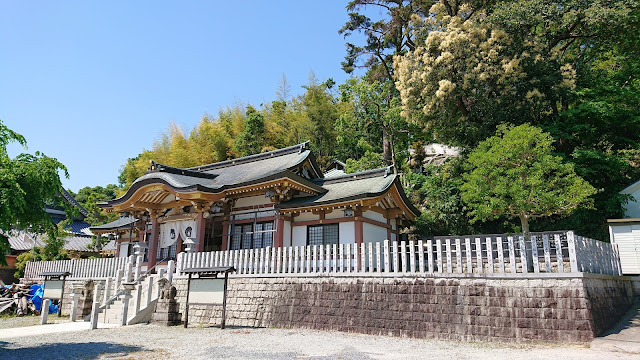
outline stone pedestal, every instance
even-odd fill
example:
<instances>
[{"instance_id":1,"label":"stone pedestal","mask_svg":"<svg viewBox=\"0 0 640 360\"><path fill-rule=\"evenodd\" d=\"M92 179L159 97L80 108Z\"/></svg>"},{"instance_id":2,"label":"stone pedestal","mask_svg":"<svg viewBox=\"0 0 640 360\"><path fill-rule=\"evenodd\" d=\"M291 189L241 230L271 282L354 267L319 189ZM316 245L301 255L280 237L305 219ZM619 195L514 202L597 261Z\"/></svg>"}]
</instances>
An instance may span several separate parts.
<instances>
[{"instance_id":1,"label":"stone pedestal","mask_svg":"<svg viewBox=\"0 0 640 360\"><path fill-rule=\"evenodd\" d=\"M150 321L152 324L156 324L164 326L171 326L180 325L182 322L182 315L179 311L180 305L175 299L177 292L175 287L171 285L167 279L161 278L158 284L160 295L158 298L155 311Z\"/></svg>"},{"instance_id":2,"label":"stone pedestal","mask_svg":"<svg viewBox=\"0 0 640 360\"><path fill-rule=\"evenodd\" d=\"M152 317L150 323L165 326L171 326L180 325L182 322L182 313L179 312L179 303L174 299L171 300L167 299L159 299L156 305L156 309Z\"/></svg>"},{"instance_id":3,"label":"stone pedestal","mask_svg":"<svg viewBox=\"0 0 640 360\"><path fill-rule=\"evenodd\" d=\"M73 297L77 297L76 308L75 312L76 316L74 320L84 320L91 312L93 302L94 284L93 280L88 280L72 284L72 291Z\"/></svg>"}]
</instances>

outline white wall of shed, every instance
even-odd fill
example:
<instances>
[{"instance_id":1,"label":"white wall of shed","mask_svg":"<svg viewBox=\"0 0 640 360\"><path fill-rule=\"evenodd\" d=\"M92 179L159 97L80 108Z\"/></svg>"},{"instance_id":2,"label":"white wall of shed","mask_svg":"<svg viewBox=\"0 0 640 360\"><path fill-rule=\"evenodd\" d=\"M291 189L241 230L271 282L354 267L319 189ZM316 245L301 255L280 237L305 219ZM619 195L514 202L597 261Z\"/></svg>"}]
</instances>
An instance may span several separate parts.
<instances>
[{"instance_id":1,"label":"white wall of shed","mask_svg":"<svg viewBox=\"0 0 640 360\"><path fill-rule=\"evenodd\" d=\"M620 256L620 261L623 275L640 274L640 225L620 224L622 225L610 225L610 230L611 242L617 245Z\"/></svg>"}]
</instances>

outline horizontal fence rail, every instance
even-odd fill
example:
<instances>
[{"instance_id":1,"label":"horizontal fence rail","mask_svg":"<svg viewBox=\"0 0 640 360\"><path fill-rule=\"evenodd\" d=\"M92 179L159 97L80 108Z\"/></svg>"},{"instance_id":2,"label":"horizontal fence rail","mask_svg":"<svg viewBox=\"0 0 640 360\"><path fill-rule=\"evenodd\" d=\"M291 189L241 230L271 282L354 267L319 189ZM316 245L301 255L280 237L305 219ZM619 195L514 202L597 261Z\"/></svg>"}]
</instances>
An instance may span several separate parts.
<instances>
[{"instance_id":1,"label":"horizontal fence rail","mask_svg":"<svg viewBox=\"0 0 640 360\"><path fill-rule=\"evenodd\" d=\"M358 244L315 245L277 248L269 247L265 248L178 254L177 274L188 268L219 266L234 266L238 275L335 273L412 274L418 273L441 274L527 274L583 272L616 275L621 275L618 252L615 245L575 235L570 232L536 233L527 242L523 236L491 235L480 235L456 237L438 237L427 240L392 242L388 241Z\"/></svg>"},{"instance_id":2,"label":"horizontal fence rail","mask_svg":"<svg viewBox=\"0 0 640 360\"><path fill-rule=\"evenodd\" d=\"M534 233L528 241L522 235L482 235L437 237L425 240L392 242L388 241L357 244L341 244L249 249L211 252L181 253L177 257L176 274L181 276L185 269L191 268L221 266L234 266L236 275L259 276L265 274L297 275L312 274L385 274L389 275L418 274L513 274L526 275L581 272L614 275L621 275L619 255L616 245L574 235L572 231L561 232ZM121 258L28 262L24 278L37 279L43 271L70 271L70 278L93 278L114 277L120 268L125 272L133 268L126 263L133 264L134 259L133 255L129 258Z\"/></svg>"},{"instance_id":3,"label":"horizontal fence rail","mask_svg":"<svg viewBox=\"0 0 640 360\"><path fill-rule=\"evenodd\" d=\"M24 278L31 279L41 279L40 274L44 272L60 272L67 271L71 273L68 279L81 278L93 278L114 277L119 269L125 270L126 264L131 259L123 257L117 257L113 258L87 259L57 260L59 261L49 261L27 262L25 269Z\"/></svg>"}]
</instances>

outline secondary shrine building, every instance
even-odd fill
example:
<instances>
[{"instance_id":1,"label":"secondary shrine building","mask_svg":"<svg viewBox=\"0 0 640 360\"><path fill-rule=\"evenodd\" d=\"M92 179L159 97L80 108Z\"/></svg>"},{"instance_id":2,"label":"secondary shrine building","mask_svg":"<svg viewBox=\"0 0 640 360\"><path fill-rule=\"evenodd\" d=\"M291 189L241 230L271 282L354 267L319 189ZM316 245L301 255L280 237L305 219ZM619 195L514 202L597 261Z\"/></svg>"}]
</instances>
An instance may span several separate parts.
<instances>
[{"instance_id":1,"label":"secondary shrine building","mask_svg":"<svg viewBox=\"0 0 640 360\"><path fill-rule=\"evenodd\" d=\"M130 256L136 243L144 243L149 250L145 259L150 267L161 261L172 259L185 248L185 240L195 242L197 251L209 251L308 245L365 243L401 239L400 230L414 220L418 212L409 202L396 175L389 168L385 168L349 174L344 173L339 163L324 175L321 171L307 142L295 146L217 163L184 169L153 163L145 174L136 180L123 196L100 205L108 211L129 215L111 223L91 228L96 234L109 234L117 239L117 256Z\"/></svg>"}]
</instances>

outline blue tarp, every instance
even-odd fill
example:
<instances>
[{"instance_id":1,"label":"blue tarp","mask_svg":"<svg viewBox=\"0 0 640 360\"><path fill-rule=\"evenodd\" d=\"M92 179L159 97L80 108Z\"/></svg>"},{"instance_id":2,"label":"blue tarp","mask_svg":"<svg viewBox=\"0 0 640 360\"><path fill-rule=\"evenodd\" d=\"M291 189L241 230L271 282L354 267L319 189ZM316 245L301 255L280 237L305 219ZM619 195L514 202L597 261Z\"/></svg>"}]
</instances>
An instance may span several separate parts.
<instances>
[{"instance_id":1,"label":"blue tarp","mask_svg":"<svg viewBox=\"0 0 640 360\"><path fill-rule=\"evenodd\" d=\"M32 301L38 311L41 311L43 291L44 287L43 285L32 285L29 292L28 299ZM49 307L49 314L54 314L58 313L58 306L51 303Z\"/></svg>"}]
</instances>

